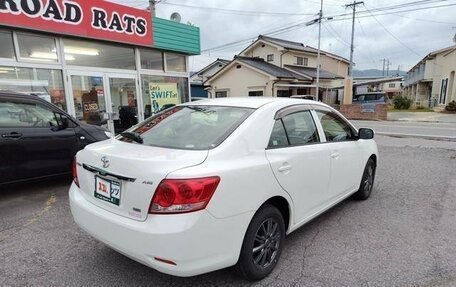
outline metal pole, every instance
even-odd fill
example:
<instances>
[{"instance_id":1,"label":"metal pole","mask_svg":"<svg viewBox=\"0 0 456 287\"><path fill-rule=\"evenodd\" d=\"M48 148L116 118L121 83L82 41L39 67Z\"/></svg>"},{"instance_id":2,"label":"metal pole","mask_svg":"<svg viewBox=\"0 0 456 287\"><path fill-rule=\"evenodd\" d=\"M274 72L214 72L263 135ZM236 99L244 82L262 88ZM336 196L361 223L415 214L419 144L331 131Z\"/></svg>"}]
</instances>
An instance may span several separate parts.
<instances>
[{"instance_id":1,"label":"metal pole","mask_svg":"<svg viewBox=\"0 0 456 287\"><path fill-rule=\"evenodd\" d=\"M353 66L353 62L354 44L354 37L355 19L355 13L356 7L355 2L354 0L353 7L352 25L351 46L350 49L350 61L349 72L349 76L352 76L353 72L352 73Z\"/></svg>"},{"instance_id":2,"label":"metal pole","mask_svg":"<svg viewBox=\"0 0 456 287\"><path fill-rule=\"evenodd\" d=\"M356 0L354 0L353 4L349 4L345 6L348 7L352 7L353 11L352 22L352 31L351 40L350 57L349 76L352 76L353 72L352 73L353 65L353 61L354 43L354 37L355 19L356 5L362 4L365 2L356 2Z\"/></svg>"},{"instance_id":3,"label":"metal pole","mask_svg":"<svg viewBox=\"0 0 456 287\"><path fill-rule=\"evenodd\" d=\"M149 9L150 9L153 16L154 17L156 16L156 12L155 8L156 4L156 0L149 0Z\"/></svg>"},{"instance_id":4,"label":"metal pole","mask_svg":"<svg viewBox=\"0 0 456 287\"><path fill-rule=\"evenodd\" d=\"M320 56L321 38L321 24L323 12L323 0L321 0L321 8L319 14L319 21L318 19L319 24L318 41L317 63L317 67L316 84L316 98L315 100L319 101L319 87L320 69Z\"/></svg>"}]
</instances>

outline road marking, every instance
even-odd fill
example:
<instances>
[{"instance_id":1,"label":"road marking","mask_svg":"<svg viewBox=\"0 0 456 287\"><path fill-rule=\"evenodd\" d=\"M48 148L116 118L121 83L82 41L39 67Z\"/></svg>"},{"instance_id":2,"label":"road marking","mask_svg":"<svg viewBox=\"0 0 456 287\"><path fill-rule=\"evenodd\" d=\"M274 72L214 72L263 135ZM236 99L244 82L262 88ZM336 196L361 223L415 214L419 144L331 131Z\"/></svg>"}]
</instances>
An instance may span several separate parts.
<instances>
[{"instance_id":1,"label":"road marking","mask_svg":"<svg viewBox=\"0 0 456 287\"><path fill-rule=\"evenodd\" d=\"M36 222L46 213L52 208L56 201L56 195L52 194L48 199L45 204L44 208L30 219L24 224L20 226L9 228L0 232L0 234L5 231L8 231L13 230L13 232L8 235L4 235L3 237L0 237L0 242L1 242L9 238L16 231L17 231L22 228L29 226L34 223Z\"/></svg>"},{"instance_id":2,"label":"road marking","mask_svg":"<svg viewBox=\"0 0 456 287\"><path fill-rule=\"evenodd\" d=\"M24 223L23 227L26 227L34 223L40 219L43 215L51 209L53 204L56 202L56 198L55 194L52 194L48 200L46 201L45 206L41 211L32 218L25 224Z\"/></svg>"}]
</instances>

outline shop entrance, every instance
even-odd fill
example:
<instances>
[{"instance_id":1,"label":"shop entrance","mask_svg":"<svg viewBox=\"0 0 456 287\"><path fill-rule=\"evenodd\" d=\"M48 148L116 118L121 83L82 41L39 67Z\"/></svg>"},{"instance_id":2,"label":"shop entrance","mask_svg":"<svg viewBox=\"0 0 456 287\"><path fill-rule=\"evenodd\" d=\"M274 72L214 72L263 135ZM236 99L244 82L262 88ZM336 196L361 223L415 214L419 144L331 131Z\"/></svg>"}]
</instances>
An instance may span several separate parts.
<instances>
[{"instance_id":1,"label":"shop entrance","mask_svg":"<svg viewBox=\"0 0 456 287\"><path fill-rule=\"evenodd\" d=\"M69 89L72 95L74 111L74 115L77 119L86 123L105 127L115 134L118 134L134 125L138 122L138 90L136 76L127 74L99 73L93 73L69 71Z\"/></svg>"}]
</instances>

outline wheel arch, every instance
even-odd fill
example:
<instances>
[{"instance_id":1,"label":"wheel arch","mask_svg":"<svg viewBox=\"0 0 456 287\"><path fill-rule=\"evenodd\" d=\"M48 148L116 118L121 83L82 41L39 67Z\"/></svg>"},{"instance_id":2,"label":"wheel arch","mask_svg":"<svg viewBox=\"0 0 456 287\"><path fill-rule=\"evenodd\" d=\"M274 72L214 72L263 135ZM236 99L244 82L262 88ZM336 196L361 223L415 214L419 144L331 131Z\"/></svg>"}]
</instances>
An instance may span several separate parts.
<instances>
[{"instance_id":1,"label":"wheel arch","mask_svg":"<svg viewBox=\"0 0 456 287\"><path fill-rule=\"evenodd\" d=\"M277 208L280 212L281 213L284 220L285 226L285 230L288 231L290 225L291 217L291 206L287 200L284 197L280 196L275 196L270 198L263 203L258 210L263 206L267 204L271 205Z\"/></svg>"},{"instance_id":2,"label":"wheel arch","mask_svg":"<svg viewBox=\"0 0 456 287\"><path fill-rule=\"evenodd\" d=\"M377 155L376 154L373 154L368 158L371 159L374 161L375 166L377 166Z\"/></svg>"}]
</instances>

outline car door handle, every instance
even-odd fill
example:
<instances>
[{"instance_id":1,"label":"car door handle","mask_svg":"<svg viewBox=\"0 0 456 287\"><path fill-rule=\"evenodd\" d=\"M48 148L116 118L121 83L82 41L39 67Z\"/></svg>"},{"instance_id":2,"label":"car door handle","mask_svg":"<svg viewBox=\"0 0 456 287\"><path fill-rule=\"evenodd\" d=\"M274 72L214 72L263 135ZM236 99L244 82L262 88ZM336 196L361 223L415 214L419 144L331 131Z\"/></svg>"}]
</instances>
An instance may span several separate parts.
<instances>
[{"instance_id":1,"label":"car door handle","mask_svg":"<svg viewBox=\"0 0 456 287\"><path fill-rule=\"evenodd\" d=\"M292 166L290 165L282 165L282 166L278 168L279 173L280 172L284 172L288 171L292 169Z\"/></svg>"},{"instance_id":2,"label":"car door handle","mask_svg":"<svg viewBox=\"0 0 456 287\"><path fill-rule=\"evenodd\" d=\"M335 152L331 154L331 158L335 158L333 159L339 158L340 154L337 152Z\"/></svg>"},{"instance_id":3,"label":"car door handle","mask_svg":"<svg viewBox=\"0 0 456 287\"><path fill-rule=\"evenodd\" d=\"M21 133L13 132L12 133L6 134L2 134L1 137L4 138L10 138L17 139L23 136L22 135Z\"/></svg>"}]
</instances>

